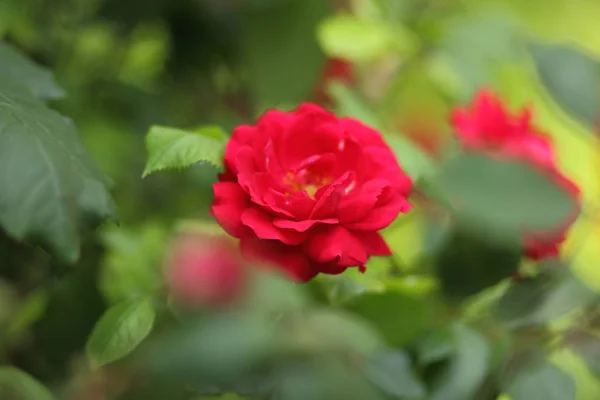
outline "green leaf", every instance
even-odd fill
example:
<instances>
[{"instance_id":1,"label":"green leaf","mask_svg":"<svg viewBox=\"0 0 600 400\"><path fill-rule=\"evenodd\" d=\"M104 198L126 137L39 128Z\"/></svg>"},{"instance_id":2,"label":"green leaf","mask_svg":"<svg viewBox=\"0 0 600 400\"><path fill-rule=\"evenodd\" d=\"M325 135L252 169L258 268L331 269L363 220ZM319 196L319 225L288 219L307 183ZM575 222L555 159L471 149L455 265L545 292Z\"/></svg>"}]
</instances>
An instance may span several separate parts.
<instances>
[{"instance_id":1,"label":"green leaf","mask_svg":"<svg viewBox=\"0 0 600 400\"><path fill-rule=\"evenodd\" d=\"M462 216L470 223L490 229L489 234L499 234L511 239L528 231L543 232L553 231L572 216L577 206L574 197L552 180L552 178L533 168L525 162L493 159L484 155L467 153L449 161L438 177L438 185Z\"/></svg>"},{"instance_id":2,"label":"green leaf","mask_svg":"<svg viewBox=\"0 0 600 400\"><path fill-rule=\"evenodd\" d=\"M567 265L556 262L547 262L539 265L541 272L537 276L523 279L512 283L508 289L499 300L496 309L497 315L502 318L513 326L543 324L567 314L587 304L592 300L596 299L597 295L574 275L570 271Z\"/></svg>"},{"instance_id":3,"label":"green leaf","mask_svg":"<svg viewBox=\"0 0 600 400\"><path fill-rule=\"evenodd\" d=\"M225 141L216 138L225 137L220 128L211 126L191 132L169 127L153 126L146 137L146 143L148 154L148 160L142 178L154 172L169 169L182 169L199 162L205 162L221 169Z\"/></svg>"},{"instance_id":4,"label":"green leaf","mask_svg":"<svg viewBox=\"0 0 600 400\"><path fill-rule=\"evenodd\" d=\"M251 91L262 108L278 107L282 104L296 104L306 99L311 93L317 83L326 58L319 48L314 33L317 23L329 13L328 3L321 0L288 0L246 10L240 16L240 36L244 64L247 68L247 76Z\"/></svg>"},{"instance_id":5,"label":"green leaf","mask_svg":"<svg viewBox=\"0 0 600 400\"><path fill-rule=\"evenodd\" d=\"M25 86L30 94L40 99L55 99L65 97L64 91L57 85L51 72L35 64L23 55L13 47L6 43L0 42L0 77L13 81Z\"/></svg>"},{"instance_id":6,"label":"green leaf","mask_svg":"<svg viewBox=\"0 0 600 400\"><path fill-rule=\"evenodd\" d=\"M320 45L329 56L348 60L352 62L367 62L376 60L396 49L397 44L403 50L411 49L410 35L406 32L394 32L384 24L379 21L362 19L348 14L332 16L319 25L317 33Z\"/></svg>"},{"instance_id":7,"label":"green leaf","mask_svg":"<svg viewBox=\"0 0 600 400\"><path fill-rule=\"evenodd\" d=\"M589 55L572 47L555 45L547 45L539 43L533 43L529 48L537 70L545 86L556 101L568 112L577 118L589 127L594 128L599 123L600 101L600 64Z\"/></svg>"},{"instance_id":8,"label":"green leaf","mask_svg":"<svg viewBox=\"0 0 600 400\"><path fill-rule=\"evenodd\" d=\"M122 302L108 309L97 323L87 343L86 350L90 365L94 368L113 362L125 356L135 349L151 332L155 318L155 311L150 298L144 298L139 300Z\"/></svg>"},{"instance_id":9,"label":"green leaf","mask_svg":"<svg viewBox=\"0 0 600 400\"><path fill-rule=\"evenodd\" d=\"M367 293L357 297L349 304L348 308L369 321L376 327L383 336L387 343L395 347L401 347L411 341L429 325L431 316L431 310L426 299L405 294L398 291L380 293Z\"/></svg>"},{"instance_id":10,"label":"green leaf","mask_svg":"<svg viewBox=\"0 0 600 400\"><path fill-rule=\"evenodd\" d=\"M438 379L434 389L429 398L431 400L462 400L471 398L483 380L487 372L491 355L489 343L478 332L464 325L457 324L452 327L452 332L455 343L455 353L445 371Z\"/></svg>"},{"instance_id":11,"label":"green leaf","mask_svg":"<svg viewBox=\"0 0 600 400\"><path fill-rule=\"evenodd\" d=\"M575 399L576 391L575 382L571 377L556 366L545 361L544 363L532 369L523 369L518 374L505 389L506 393L510 396L511 400L571 400Z\"/></svg>"},{"instance_id":12,"label":"green leaf","mask_svg":"<svg viewBox=\"0 0 600 400\"><path fill-rule=\"evenodd\" d=\"M450 236L446 238L434 261L443 292L450 299L460 300L478 293L482 290L492 286L509 277L518 270L522 255L521 246L507 246L470 230L457 226Z\"/></svg>"},{"instance_id":13,"label":"green leaf","mask_svg":"<svg viewBox=\"0 0 600 400\"><path fill-rule=\"evenodd\" d=\"M422 398L426 394L424 385L416 377L411 367L411 361L408 355L404 351L398 350L393 350L379 355L370 361L366 372L372 382L383 391L387 394L399 398Z\"/></svg>"},{"instance_id":14,"label":"green leaf","mask_svg":"<svg viewBox=\"0 0 600 400\"><path fill-rule=\"evenodd\" d=\"M28 374L16 368L8 366L0 367L0 398L8 400L53 400L54 398L50 391L35 379Z\"/></svg>"},{"instance_id":15,"label":"green leaf","mask_svg":"<svg viewBox=\"0 0 600 400\"><path fill-rule=\"evenodd\" d=\"M0 170L5 172L0 175L0 223L8 234L19 240L31 238L40 239L60 257L69 262L74 262L79 256L79 232L80 218L86 214L102 217L114 216L115 210L106 188L109 181L91 161L82 145L72 122L49 108L29 94L21 87L0 77Z\"/></svg>"}]
</instances>

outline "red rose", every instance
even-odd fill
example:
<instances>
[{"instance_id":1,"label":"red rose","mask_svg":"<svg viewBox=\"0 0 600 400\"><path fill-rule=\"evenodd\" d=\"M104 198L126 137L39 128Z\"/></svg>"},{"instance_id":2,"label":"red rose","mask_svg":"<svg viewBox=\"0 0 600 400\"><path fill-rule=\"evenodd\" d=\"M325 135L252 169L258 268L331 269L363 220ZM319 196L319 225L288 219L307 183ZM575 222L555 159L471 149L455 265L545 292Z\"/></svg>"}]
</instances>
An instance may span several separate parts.
<instances>
[{"instance_id":1,"label":"red rose","mask_svg":"<svg viewBox=\"0 0 600 400\"><path fill-rule=\"evenodd\" d=\"M246 274L245 267L237 251L229 240L222 238L207 238L201 235L195 234L180 237L174 244L167 263L166 276L170 290L177 299L185 304L216 305L227 304L237 299L245 286Z\"/></svg>"},{"instance_id":2,"label":"red rose","mask_svg":"<svg viewBox=\"0 0 600 400\"><path fill-rule=\"evenodd\" d=\"M547 173L553 180L579 200L580 189L559 170L552 145L551 140L532 124L532 112L530 108L525 108L515 114L509 113L502 102L493 92L484 89L479 92L470 108L460 108L453 111L452 122L457 136L464 147L470 150L489 152L492 156L506 157L524 160ZM579 209L572 216L553 232L530 232L526 234L524 239L526 255L534 260L558 255L560 244L565 240L567 231L578 216Z\"/></svg>"},{"instance_id":3,"label":"red rose","mask_svg":"<svg viewBox=\"0 0 600 400\"><path fill-rule=\"evenodd\" d=\"M395 157L378 132L351 118L340 118L316 105L305 103L293 112L267 111L254 126L244 125L235 128L226 148L224 160L226 170L213 186L215 198L210 212L229 234L240 239L242 252L248 256L268 260L277 265L296 281L307 281L319 273L339 274L349 267L363 267L371 255L390 255L390 250L378 232L392 222L398 214L407 212L412 208L407 199L413 182L402 170Z\"/></svg>"}]
</instances>

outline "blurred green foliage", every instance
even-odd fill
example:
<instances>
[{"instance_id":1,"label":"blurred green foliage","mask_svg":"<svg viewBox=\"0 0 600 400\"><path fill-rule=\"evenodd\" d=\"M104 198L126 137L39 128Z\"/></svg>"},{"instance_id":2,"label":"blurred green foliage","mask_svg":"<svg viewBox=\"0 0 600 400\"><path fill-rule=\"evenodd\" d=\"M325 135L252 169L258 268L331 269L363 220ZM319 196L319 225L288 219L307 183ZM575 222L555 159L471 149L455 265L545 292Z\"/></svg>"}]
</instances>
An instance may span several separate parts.
<instances>
[{"instance_id":1,"label":"blurred green foliage","mask_svg":"<svg viewBox=\"0 0 600 400\"><path fill-rule=\"evenodd\" d=\"M600 37L594 28L600 18L600 3L586 0L346 0L3 0L0 4L0 366L0 399L63 399L292 399L589 400L600 398L600 320L598 314L600 221L596 212L600 193L600 150L596 138L600 105ZM317 99L318 90L326 91L337 114L352 116L380 130L419 189L414 212L384 230L394 256L369 262L367 275L349 271L340 276L322 276L301 288L272 275L256 274L240 306L217 311L180 309L168 295L162 273L169 242L181 231L223 235L208 214L217 170L201 160L218 166L227 134L238 124L252 122L266 108L293 109L299 102ZM524 280L507 280L512 273L528 271L511 239L522 226L545 228L571 212L573 204L533 171L524 167L471 156L456 157L447 116L452 106L469 100L482 85L496 89L512 106L533 105L536 121L554 139L560 166L582 189L583 211L564 247L561 261L538 264ZM339 58L351 63L355 76L350 84L323 78L328 59ZM468 206L460 216L447 211L457 199ZM447 151L432 158L431 142ZM102 218L113 214L118 208L118 223Z\"/></svg>"}]
</instances>

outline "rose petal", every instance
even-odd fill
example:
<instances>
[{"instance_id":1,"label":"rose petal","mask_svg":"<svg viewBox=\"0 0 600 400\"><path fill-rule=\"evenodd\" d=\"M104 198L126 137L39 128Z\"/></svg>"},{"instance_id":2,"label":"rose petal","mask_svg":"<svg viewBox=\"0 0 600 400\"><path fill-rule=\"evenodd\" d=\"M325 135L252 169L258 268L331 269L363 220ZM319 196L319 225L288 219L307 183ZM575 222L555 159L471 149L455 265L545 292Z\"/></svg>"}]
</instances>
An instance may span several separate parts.
<instances>
[{"instance_id":1,"label":"rose petal","mask_svg":"<svg viewBox=\"0 0 600 400\"><path fill-rule=\"evenodd\" d=\"M411 210L412 206L404 196L396 195L386 204L375 208L362 220L352 223L346 225L348 229L363 231L373 231L382 229L390 225L400 213L406 213Z\"/></svg>"},{"instance_id":2,"label":"rose petal","mask_svg":"<svg viewBox=\"0 0 600 400\"><path fill-rule=\"evenodd\" d=\"M300 232L305 232L317 224L335 224L339 222L337 218L326 218L328 219L314 220L307 220L297 221L282 219L274 219L273 224L279 228L291 229Z\"/></svg>"},{"instance_id":3,"label":"rose petal","mask_svg":"<svg viewBox=\"0 0 600 400\"><path fill-rule=\"evenodd\" d=\"M335 260L339 266L355 266L365 264L368 258L367 252L361 241L345 228L341 226L333 226L321 231L309 238L305 246L306 251L310 258L320 263L327 263Z\"/></svg>"},{"instance_id":4,"label":"rose petal","mask_svg":"<svg viewBox=\"0 0 600 400\"><path fill-rule=\"evenodd\" d=\"M374 231L355 231L351 233L360 240L363 244L370 255L384 256L388 256L392 254L391 250L383 238L378 232Z\"/></svg>"},{"instance_id":5,"label":"rose petal","mask_svg":"<svg viewBox=\"0 0 600 400\"><path fill-rule=\"evenodd\" d=\"M242 214L249 205L249 196L237 183L229 182L217 182L213 184L214 197L214 201L211 208L211 214L224 229L228 233L233 236L239 238L247 235L247 228L242 224L241 219Z\"/></svg>"},{"instance_id":6,"label":"rose petal","mask_svg":"<svg viewBox=\"0 0 600 400\"><path fill-rule=\"evenodd\" d=\"M241 252L247 259L268 262L274 267L282 271L291 279L298 282L305 282L317 275L318 271L312 268L313 264L308 259L299 246L288 246L276 241L262 240L255 238L246 238L240 241Z\"/></svg>"},{"instance_id":7,"label":"rose petal","mask_svg":"<svg viewBox=\"0 0 600 400\"><path fill-rule=\"evenodd\" d=\"M294 245L300 244L307 237L304 233L289 229L283 229L276 227L273 223L273 216L255 207L245 209L241 216L241 220L244 225L252 229L258 238L263 239L267 239L278 240L285 244Z\"/></svg>"}]
</instances>

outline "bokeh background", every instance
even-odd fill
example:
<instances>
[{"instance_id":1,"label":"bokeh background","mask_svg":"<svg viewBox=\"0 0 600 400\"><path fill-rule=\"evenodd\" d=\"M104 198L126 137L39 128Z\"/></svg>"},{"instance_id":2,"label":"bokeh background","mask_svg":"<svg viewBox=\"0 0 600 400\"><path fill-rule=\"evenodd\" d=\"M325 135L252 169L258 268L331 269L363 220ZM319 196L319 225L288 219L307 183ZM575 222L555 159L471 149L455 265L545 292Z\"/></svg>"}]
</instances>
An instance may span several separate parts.
<instances>
[{"instance_id":1,"label":"bokeh background","mask_svg":"<svg viewBox=\"0 0 600 400\"><path fill-rule=\"evenodd\" d=\"M267 108L291 109L303 101L313 101L363 120L403 140L407 147L434 157L451 135L448 118L451 107L468 102L479 87L487 86L499 92L513 107L532 106L536 123L555 139L561 167L583 190L586 207L563 248L565 255L576 254L571 268L590 286L600 291L600 221L596 207L600 193L600 149L597 137L600 130L600 2L593 0L69 0L0 0L0 37L52 71L67 95L51 105L73 119L92 158L114 183L112 190L119 215L119 225L108 223L86 237L81 259L75 267L56 264L46 256L3 237L4 264L12 267L3 273L14 285L1 308L13 301L21 319L6 340L11 352L0 354L47 382L62 381L73 374L92 327L107 307L148 282L144 270L162 268L163 250L173 230L193 220L193 224L208 223L215 170L203 164L181 171L166 171L140 179L146 160L145 135L153 124L192 130L208 125L218 125L229 131L238 124L251 122ZM425 292L435 285L428 277L409 274L428 252L421 215L417 212L384 232L395 251L393 260L374 260L367 275L348 273L343 278L367 288L382 285L379 273L391 263L403 273L402 285L409 291ZM578 400L600 399L600 384L580 360L567 351L554 354L559 365L573 372L578 384Z\"/></svg>"}]
</instances>

